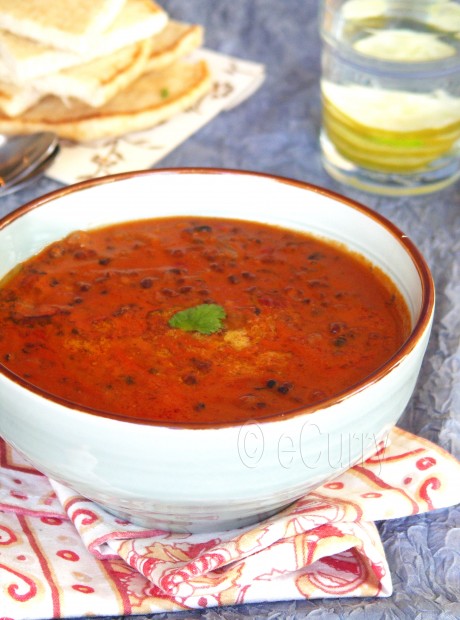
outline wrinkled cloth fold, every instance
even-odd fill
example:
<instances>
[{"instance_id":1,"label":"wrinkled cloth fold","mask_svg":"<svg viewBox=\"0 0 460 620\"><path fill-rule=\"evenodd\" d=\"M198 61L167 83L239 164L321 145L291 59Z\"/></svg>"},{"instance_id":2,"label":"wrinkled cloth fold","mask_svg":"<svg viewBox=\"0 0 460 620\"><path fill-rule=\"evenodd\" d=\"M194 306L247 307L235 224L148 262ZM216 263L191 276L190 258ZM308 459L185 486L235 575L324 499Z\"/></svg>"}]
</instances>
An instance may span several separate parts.
<instances>
[{"instance_id":1,"label":"wrinkled cloth fold","mask_svg":"<svg viewBox=\"0 0 460 620\"><path fill-rule=\"evenodd\" d=\"M383 597L392 594L391 574L375 522L412 515L460 504L460 463L438 446L395 427L375 454L263 522L242 529L208 534L183 534L144 529L110 515L105 510L60 484L36 472L7 444L2 444L0 478L0 591L4 592L1 612L4 617L19 620L32 620L90 615L125 615L209 607L253 602L335 597Z\"/></svg>"}]
</instances>

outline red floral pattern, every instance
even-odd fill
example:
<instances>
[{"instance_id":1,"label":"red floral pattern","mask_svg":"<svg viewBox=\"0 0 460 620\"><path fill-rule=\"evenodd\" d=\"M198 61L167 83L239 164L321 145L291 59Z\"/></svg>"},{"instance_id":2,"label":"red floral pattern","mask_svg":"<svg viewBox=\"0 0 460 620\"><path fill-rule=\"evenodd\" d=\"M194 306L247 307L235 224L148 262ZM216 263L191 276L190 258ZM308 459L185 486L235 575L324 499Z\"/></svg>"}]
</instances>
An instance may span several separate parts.
<instances>
[{"instance_id":1,"label":"red floral pattern","mask_svg":"<svg viewBox=\"0 0 460 620\"><path fill-rule=\"evenodd\" d=\"M146 530L114 517L89 501L31 469L9 446L0 442L0 585L3 617L30 620L46 617L64 618L82 615L124 615L208 607L260 601L353 596L388 596L392 592L391 577L374 521L411 515L460 503L460 490L456 482L460 473L460 464L451 456L433 444L395 428L390 435L388 445L382 445L374 456L309 494L282 512L256 526L207 536L203 534L175 534L159 530Z\"/></svg>"}]
</instances>

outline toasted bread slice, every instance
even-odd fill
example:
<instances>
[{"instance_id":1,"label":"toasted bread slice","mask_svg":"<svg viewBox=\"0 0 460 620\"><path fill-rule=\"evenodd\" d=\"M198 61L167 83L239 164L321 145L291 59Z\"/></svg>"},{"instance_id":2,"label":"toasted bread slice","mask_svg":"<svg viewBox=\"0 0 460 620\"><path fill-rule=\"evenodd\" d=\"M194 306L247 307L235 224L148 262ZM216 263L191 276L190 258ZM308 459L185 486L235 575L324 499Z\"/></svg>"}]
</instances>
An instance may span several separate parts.
<instances>
[{"instance_id":1,"label":"toasted bread slice","mask_svg":"<svg viewBox=\"0 0 460 620\"><path fill-rule=\"evenodd\" d=\"M139 41L152 37L167 26L168 18L166 13L150 0L126 0L122 9L110 27L98 36L84 53L76 53L71 51L61 50L39 42L5 31L0 30L0 79L18 85L27 85L30 80L74 66L81 64L112 53Z\"/></svg>"},{"instance_id":2,"label":"toasted bread slice","mask_svg":"<svg viewBox=\"0 0 460 620\"><path fill-rule=\"evenodd\" d=\"M0 131L7 133L30 133L42 130L53 131L61 137L82 142L120 135L149 128L174 116L193 105L211 89L211 75L206 62L187 63L180 61L160 72L145 73L101 108L94 108L74 100L67 105L57 98L52 96L47 97L25 112L21 117L11 118L0 114Z\"/></svg>"},{"instance_id":3,"label":"toasted bread slice","mask_svg":"<svg viewBox=\"0 0 460 620\"><path fill-rule=\"evenodd\" d=\"M63 99L76 98L94 107L98 107L104 104L143 73L150 53L151 45L151 38L118 50L109 56L99 58L79 66L64 70L55 74L50 74L39 79L34 84L36 89L44 96L50 94L55 95Z\"/></svg>"},{"instance_id":4,"label":"toasted bread slice","mask_svg":"<svg viewBox=\"0 0 460 620\"><path fill-rule=\"evenodd\" d=\"M124 5L125 0L80 0L70 3L66 0L11 0L2 0L0 14L0 27L16 34L51 45L58 48L78 51L84 49L92 39L109 27Z\"/></svg>"},{"instance_id":5,"label":"toasted bread slice","mask_svg":"<svg viewBox=\"0 0 460 620\"><path fill-rule=\"evenodd\" d=\"M43 76L39 79L31 80L24 86L16 86L0 81L0 109L12 117L20 115L44 96L51 94L67 99L73 97L95 107L102 105L144 72L161 70L198 48L203 43L203 30L201 26L169 21L165 28L152 38L121 49L108 56L102 57L75 67Z\"/></svg>"},{"instance_id":6,"label":"toasted bread slice","mask_svg":"<svg viewBox=\"0 0 460 620\"><path fill-rule=\"evenodd\" d=\"M56 73L47 75L35 80L28 86L19 87L0 82L0 109L10 116L17 116L21 114L40 99L49 94L55 95L65 100L69 98L76 98L92 106L97 107L104 104L143 73L148 59L151 47L151 38L121 49L108 56L97 59L79 66Z\"/></svg>"},{"instance_id":7,"label":"toasted bread slice","mask_svg":"<svg viewBox=\"0 0 460 620\"><path fill-rule=\"evenodd\" d=\"M42 94L33 88L28 88L22 89L10 84L0 82L0 109L7 115L11 117L17 116L38 102L42 98Z\"/></svg>"},{"instance_id":8,"label":"toasted bread slice","mask_svg":"<svg viewBox=\"0 0 460 620\"><path fill-rule=\"evenodd\" d=\"M145 72L160 70L189 54L203 44L204 34L203 26L170 20L165 28L152 38L152 45L149 58L145 68Z\"/></svg>"},{"instance_id":9,"label":"toasted bread slice","mask_svg":"<svg viewBox=\"0 0 460 620\"><path fill-rule=\"evenodd\" d=\"M175 22L171 20L162 31L153 37L81 65L43 76L39 79L31 80L24 86L14 86L0 81L0 109L10 116L18 116L44 96L51 94L66 99L73 97L95 107L103 105L144 72L161 70L200 46L203 40L203 30L201 26Z\"/></svg>"}]
</instances>

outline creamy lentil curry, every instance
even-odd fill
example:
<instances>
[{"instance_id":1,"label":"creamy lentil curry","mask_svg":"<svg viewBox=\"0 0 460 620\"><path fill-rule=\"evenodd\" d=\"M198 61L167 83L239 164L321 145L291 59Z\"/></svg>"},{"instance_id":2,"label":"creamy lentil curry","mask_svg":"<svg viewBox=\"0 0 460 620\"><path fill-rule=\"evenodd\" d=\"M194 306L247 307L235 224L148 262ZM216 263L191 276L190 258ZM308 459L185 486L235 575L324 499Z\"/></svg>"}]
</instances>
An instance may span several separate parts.
<instances>
[{"instance_id":1,"label":"creamy lentil curry","mask_svg":"<svg viewBox=\"0 0 460 620\"><path fill-rule=\"evenodd\" d=\"M305 405L315 405L357 384L388 361L403 344L410 330L409 314L399 291L382 272L341 246L300 232L262 224L228 219L174 217L125 223L90 231L75 231L20 265L3 280L0 287L0 363L31 384L78 405L133 418L180 425L237 422L282 414Z\"/></svg>"}]
</instances>

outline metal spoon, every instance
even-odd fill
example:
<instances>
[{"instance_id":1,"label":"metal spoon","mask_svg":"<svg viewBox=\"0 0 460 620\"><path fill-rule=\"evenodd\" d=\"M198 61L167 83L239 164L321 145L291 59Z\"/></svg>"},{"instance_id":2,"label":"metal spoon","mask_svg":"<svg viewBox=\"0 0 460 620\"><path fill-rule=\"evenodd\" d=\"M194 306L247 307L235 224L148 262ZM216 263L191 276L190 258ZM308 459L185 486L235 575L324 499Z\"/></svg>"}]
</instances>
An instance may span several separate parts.
<instances>
[{"instance_id":1,"label":"metal spoon","mask_svg":"<svg viewBox=\"0 0 460 620\"><path fill-rule=\"evenodd\" d=\"M58 144L53 151L38 165L29 170L28 174L23 175L13 183L4 186L0 186L0 197L13 193L23 188L39 176L42 175L53 162L59 152L60 148Z\"/></svg>"},{"instance_id":2,"label":"metal spoon","mask_svg":"<svg viewBox=\"0 0 460 620\"><path fill-rule=\"evenodd\" d=\"M40 132L35 134L25 135L8 135L0 134L0 191L17 183L31 174L35 168L39 167L54 151L58 144L58 139L56 135L50 132Z\"/></svg>"}]
</instances>

